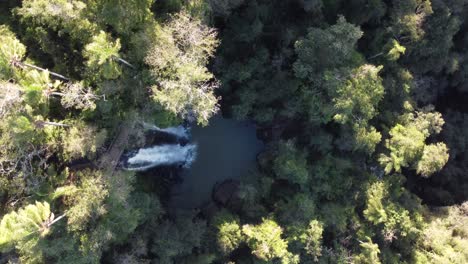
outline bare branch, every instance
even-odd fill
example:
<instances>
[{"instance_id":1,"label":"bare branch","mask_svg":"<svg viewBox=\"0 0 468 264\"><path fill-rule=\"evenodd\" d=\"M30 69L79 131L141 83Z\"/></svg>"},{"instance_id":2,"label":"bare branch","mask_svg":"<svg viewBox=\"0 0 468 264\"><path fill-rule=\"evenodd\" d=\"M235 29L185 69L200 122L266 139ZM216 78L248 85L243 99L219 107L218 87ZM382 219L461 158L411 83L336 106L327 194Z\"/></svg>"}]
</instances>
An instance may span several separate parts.
<instances>
[{"instance_id":1,"label":"bare branch","mask_svg":"<svg viewBox=\"0 0 468 264\"><path fill-rule=\"evenodd\" d=\"M66 124L54 122L48 121L37 120L36 122L35 120L35 126L38 128L42 128L47 125L61 127L69 127L71 126Z\"/></svg>"},{"instance_id":2,"label":"bare branch","mask_svg":"<svg viewBox=\"0 0 468 264\"><path fill-rule=\"evenodd\" d=\"M135 69L135 66L134 66L127 61L119 57L114 57L115 60L116 58L116 60L130 68Z\"/></svg>"},{"instance_id":3,"label":"bare branch","mask_svg":"<svg viewBox=\"0 0 468 264\"><path fill-rule=\"evenodd\" d=\"M104 96L99 96L94 94L90 87L85 87L80 83L69 83L63 88L61 92L53 91L49 92L49 95L53 95L60 96L62 105L66 108L74 107L78 109L94 109L96 106L94 102Z\"/></svg>"},{"instance_id":4,"label":"bare branch","mask_svg":"<svg viewBox=\"0 0 468 264\"><path fill-rule=\"evenodd\" d=\"M43 71L48 71L50 75L56 77L65 81L70 81L70 79L60 74L53 72L49 71L46 69L30 64L23 62L19 62L20 65L31 68L36 70Z\"/></svg>"}]
</instances>

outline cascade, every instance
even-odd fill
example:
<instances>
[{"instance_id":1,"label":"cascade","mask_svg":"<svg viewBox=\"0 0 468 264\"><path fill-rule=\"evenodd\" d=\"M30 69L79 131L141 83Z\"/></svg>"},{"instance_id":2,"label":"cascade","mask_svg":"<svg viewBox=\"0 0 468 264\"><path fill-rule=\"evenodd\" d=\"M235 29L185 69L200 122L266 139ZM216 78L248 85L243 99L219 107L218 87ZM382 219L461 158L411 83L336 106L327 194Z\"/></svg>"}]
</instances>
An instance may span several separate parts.
<instances>
[{"instance_id":1,"label":"cascade","mask_svg":"<svg viewBox=\"0 0 468 264\"><path fill-rule=\"evenodd\" d=\"M127 160L125 168L126 170L143 171L157 166L166 165L180 165L187 168L192 164L196 157L197 146L194 144L181 145L179 144L165 144L163 145L158 145L147 148L140 149L132 156Z\"/></svg>"},{"instance_id":2,"label":"cascade","mask_svg":"<svg viewBox=\"0 0 468 264\"><path fill-rule=\"evenodd\" d=\"M190 137L190 129L181 125L173 127L164 128L160 128L154 125L142 122L143 127L146 129L175 136L178 139L182 139L183 144L179 143L173 144L161 144L139 149L128 154L123 166L125 170L142 171L155 167L165 165L178 165L186 168L190 167L196 157L197 149L197 144L185 144Z\"/></svg>"},{"instance_id":3,"label":"cascade","mask_svg":"<svg viewBox=\"0 0 468 264\"><path fill-rule=\"evenodd\" d=\"M156 131L171 134L179 138L186 139L188 139L190 135L190 129L185 127L182 125L177 126L173 127L163 128L159 128L158 126L150 124L143 122L142 124L144 128L154 131Z\"/></svg>"}]
</instances>

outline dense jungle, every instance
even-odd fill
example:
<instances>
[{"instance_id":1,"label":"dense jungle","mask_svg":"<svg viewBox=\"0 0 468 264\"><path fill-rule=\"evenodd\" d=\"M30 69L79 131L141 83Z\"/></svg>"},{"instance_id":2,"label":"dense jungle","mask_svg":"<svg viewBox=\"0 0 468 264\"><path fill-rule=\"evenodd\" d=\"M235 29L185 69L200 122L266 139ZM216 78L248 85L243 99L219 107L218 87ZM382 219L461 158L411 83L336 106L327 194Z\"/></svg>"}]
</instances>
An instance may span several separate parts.
<instances>
[{"instance_id":1,"label":"dense jungle","mask_svg":"<svg viewBox=\"0 0 468 264\"><path fill-rule=\"evenodd\" d=\"M362 264L395 263L467 264L468 256L468 0L0 0L0 263L122 264L153 263L173 264L349 263Z\"/></svg>"}]
</instances>

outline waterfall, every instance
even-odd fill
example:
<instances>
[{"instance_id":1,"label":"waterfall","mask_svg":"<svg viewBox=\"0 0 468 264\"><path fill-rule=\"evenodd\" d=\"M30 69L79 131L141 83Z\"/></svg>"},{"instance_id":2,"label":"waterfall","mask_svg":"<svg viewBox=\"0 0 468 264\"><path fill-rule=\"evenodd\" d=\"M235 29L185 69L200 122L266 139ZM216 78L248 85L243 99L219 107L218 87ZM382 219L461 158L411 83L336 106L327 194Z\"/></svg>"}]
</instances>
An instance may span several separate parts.
<instances>
[{"instance_id":1,"label":"waterfall","mask_svg":"<svg viewBox=\"0 0 468 264\"><path fill-rule=\"evenodd\" d=\"M143 122L141 122L143 128L154 131L172 135L178 139L183 139L177 144L162 144L140 149L127 154L125 159L123 168L127 170L138 171L143 171L157 166L166 165L175 165L182 166L186 168L190 167L196 156L197 147L196 144L186 144L190 136L190 129L181 125L174 127L160 128L154 125Z\"/></svg>"},{"instance_id":2,"label":"waterfall","mask_svg":"<svg viewBox=\"0 0 468 264\"><path fill-rule=\"evenodd\" d=\"M179 138L188 139L189 137L189 128L187 128L181 125L174 127L163 128L159 128L158 126L142 122L143 127L150 130L157 131L165 133L171 134Z\"/></svg>"},{"instance_id":3,"label":"waterfall","mask_svg":"<svg viewBox=\"0 0 468 264\"><path fill-rule=\"evenodd\" d=\"M197 146L194 144L181 145L179 144L166 144L164 145L159 145L148 148L139 149L134 155L127 159L127 163L126 170L143 171L157 166L164 165L181 165L188 168L196 158L196 154Z\"/></svg>"}]
</instances>

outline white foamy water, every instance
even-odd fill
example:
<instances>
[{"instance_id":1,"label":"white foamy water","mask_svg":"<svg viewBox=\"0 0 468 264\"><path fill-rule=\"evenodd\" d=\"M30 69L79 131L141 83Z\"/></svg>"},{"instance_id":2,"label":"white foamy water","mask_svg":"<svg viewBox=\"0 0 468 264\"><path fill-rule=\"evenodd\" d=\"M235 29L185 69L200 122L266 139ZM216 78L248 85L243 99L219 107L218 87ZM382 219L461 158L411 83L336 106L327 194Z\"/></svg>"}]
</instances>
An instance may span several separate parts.
<instances>
[{"instance_id":1,"label":"white foamy water","mask_svg":"<svg viewBox=\"0 0 468 264\"><path fill-rule=\"evenodd\" d=\"M138 152L127 160L127 170L143 171L157 166L163 165L167 165L180 164L187 168L191 166L196 157L197 147L195 144L188 144L184 146L177 144L167 144L163 145L159 145L148 148L139 149Z\"/></svg>"},{"instance_id":2,"label":"white foamy water","mask_svg":"<svg viewBox=\"0 0 468 264\"><path fill-rule=\"evenodd\" d=\"M160 128L155 125L150 124L143 122L143 127L150 130L162 132L174 135L175 136L181 138L188 139L190 133L189 128L187 128L181 125L173 127L164 128Z\"/></svg>"}]
</instances>

